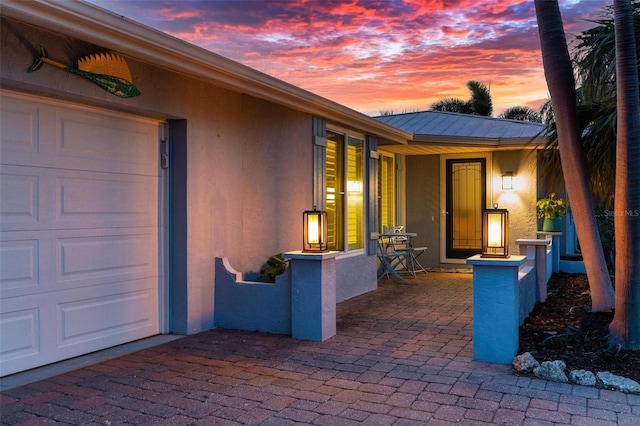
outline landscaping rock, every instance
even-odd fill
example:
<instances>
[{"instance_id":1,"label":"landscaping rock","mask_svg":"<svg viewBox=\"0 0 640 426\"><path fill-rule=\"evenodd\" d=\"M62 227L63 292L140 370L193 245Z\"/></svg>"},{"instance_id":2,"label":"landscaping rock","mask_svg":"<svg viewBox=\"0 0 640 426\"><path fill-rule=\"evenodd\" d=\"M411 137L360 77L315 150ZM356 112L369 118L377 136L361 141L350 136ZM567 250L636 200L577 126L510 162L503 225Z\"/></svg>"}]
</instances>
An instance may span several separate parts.
<instances>
[{"instance_id":1,"label":"landscaping rock","mask_svg":"<svg viewBox=\"0 0 640 426\"><path fill-rule=\"evenodd\" d=\"M579 385L588 386L595 386L596 382L596 376L592 372L584 370L574 370L569 373L569 378L571 382Z\"/></svg>"},{"instance_id":2,"label":"landscaping rock","mask_svg":"<svg viewBox=\"0 0 640 426\"><path fill-rule=\"evenodd\" d=\"M548 380L564 383L568 383L569 380L564 372L566 365L563 361L558 360L554 361L546 361L542 363L540 367L534 368L534 374L537 378Z\"/></svg>"},{"instance_id":3,"label":"landscaping rock","mask_svg":"<svg viewBox=\"0 0 640 426\"><path fill-rule=\"evenodd\" d=\"M518 355L513 359L512 363L513 367L517 372L522 373L528 373L534 370L535 368L540 366L539 362L528 352L523 353L525 354Z\"/></svg>"},{"instance_id":4,"label":"landscaping rock","mask_svg":"<svg viewBox=\"0 0 640 426\"><path fill-rule=\"evenodd\" d=\"M623 392L628 393L640 394L640 384L633 380L620 376L615 375L609 372L598 372L597 377L603 387L610 389L618 390Z\"/></svg>"}]
</instances>

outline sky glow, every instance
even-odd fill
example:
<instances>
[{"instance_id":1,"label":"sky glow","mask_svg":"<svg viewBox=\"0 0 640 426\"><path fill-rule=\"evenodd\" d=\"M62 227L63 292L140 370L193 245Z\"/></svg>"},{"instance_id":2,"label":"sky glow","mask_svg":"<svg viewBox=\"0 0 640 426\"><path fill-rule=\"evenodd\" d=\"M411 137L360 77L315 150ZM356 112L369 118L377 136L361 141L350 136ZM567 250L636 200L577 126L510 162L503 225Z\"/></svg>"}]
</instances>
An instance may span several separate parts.
<instances>
[{"instance_id":1,"label":"sky glow","mask_svg":"<svg viewBox=\"0 0 640 426\"><path fill-rule=\"evenodd\" d=\"M188 0L174 1L136 0L89 0L93 4L231 59L369 115L379 115L381 111L401 112L428 109L431 103L446 97L470 98L465 82L476 79L491 88L495 116L510 106L525 105L537 109L549 97L543 72L533 0L498 0L482 2L474 0L231 0ZM611 4L612 0L560 1L566 33L570 42L578 32L596 25L587 21L598 19L603 6Z\"/></svg>"}]
</instances>

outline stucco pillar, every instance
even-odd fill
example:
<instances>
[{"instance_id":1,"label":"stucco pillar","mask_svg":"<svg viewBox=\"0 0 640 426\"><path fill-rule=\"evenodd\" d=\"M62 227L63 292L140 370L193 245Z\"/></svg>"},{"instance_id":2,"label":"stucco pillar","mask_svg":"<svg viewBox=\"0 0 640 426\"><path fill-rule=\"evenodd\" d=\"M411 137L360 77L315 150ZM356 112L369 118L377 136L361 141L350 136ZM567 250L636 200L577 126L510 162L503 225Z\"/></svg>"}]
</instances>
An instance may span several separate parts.
<instances>
[{"instance_id":1,"label":"stucco pillar","mask_svg":"<svg viewBox=\"0 0 640 426\"><path fill-rule=\"evenodd\" d=\"M562 232L552 232L538 231L537 234L538 238L551 240L552 258L552 272L556 273L560 271L560 237L562 234Z\"/></svg>"},{"instance_id":2,"label":"stucco pillar","mask_svg":"<svg viewBox=\"0 0 640 426\"><path fill-rule=\"evenodd\" d=\"M519 338L520 301L519 276L519 269L526 261L526 256L514 255L506 259L500 258L485 258L477 255L467 259L467 264L473 265L473 360L504 364L511 364L513 358L517 353Z\"/></svg>"},{"instance_id":3,"label":"stucco pillar","mask_svg":"<svg viewBox=\"0 0 640 426\"><path fill-rule=\"evenodd\" d=\"M291 279L291 306L292 338L317 341L324 341L336 334L336 261L337 252L319 253L303 253L299 251L292 252L283 253L283 257L290 259Z\"/></svg>"},{"instance_id":4,"label":"stucco pillar","mask_svg":"<svg viewBox=\"0 0 640 426\"><path fill-rule=\"evenodd\" d=\"M551 241L547 239L517 239L515 243L519 246L520 254L527 256L527 263L534 267L536 272L536 280L537 284L536 301L543 302L546 300L547 293L546 262L546 251Z\"/></svg>"}]
</instances>

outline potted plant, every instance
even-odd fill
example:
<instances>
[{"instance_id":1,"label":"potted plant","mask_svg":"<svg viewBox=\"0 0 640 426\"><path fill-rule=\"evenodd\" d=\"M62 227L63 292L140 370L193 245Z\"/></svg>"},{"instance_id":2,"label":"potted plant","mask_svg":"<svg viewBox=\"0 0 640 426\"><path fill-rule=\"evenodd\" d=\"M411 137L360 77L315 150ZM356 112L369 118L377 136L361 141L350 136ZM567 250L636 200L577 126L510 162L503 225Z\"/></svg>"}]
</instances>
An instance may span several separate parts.
<instances>
[{"instance_id":1,"label":"potted plant","mask_svg":"<svg viewBox=\"0 0 640 426\"><path fill-rule=\"evenodd\" d=\"M551 193L545 198L539 199L536 204L538 216L538 218L544 218L543 225L543 231L548 232L557 232L562 230L562 217L567 213L567 204L562 198L556 198L556 193Z\"/></svg>"},{"instance_id":2,"label":"potted plant","mask_svg":"<svg viewBox=\"0 0 640 426\"><path fill-rule=\"evenodd\" d=\"M288 265L288 260L283 258L282 254L277 254L270 257L262 267L260 271L260 281L275 283L277 276L285 272Z\"/></svg>"}]
</instances>

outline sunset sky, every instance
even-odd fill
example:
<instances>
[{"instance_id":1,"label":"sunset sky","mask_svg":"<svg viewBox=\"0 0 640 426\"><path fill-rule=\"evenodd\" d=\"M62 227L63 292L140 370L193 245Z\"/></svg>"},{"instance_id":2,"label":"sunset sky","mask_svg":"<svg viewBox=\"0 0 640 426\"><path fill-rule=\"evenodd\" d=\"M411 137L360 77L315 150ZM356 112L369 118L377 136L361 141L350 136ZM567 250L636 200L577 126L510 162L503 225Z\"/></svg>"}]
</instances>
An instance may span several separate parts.
<instances>
[{"instance_id":1,"label":"sunset sky","mask_svg":"<svg viewBox=\"0 0 640 426\"><path fill-rule=\"evenodd\" d=\"M447 97L469 98L466 81L478 80L490 87L495 116L510 106L526 105L537 109L548 97L542 66L533 0L381 0L188 0L174 1L136 0L90 0L94 4L258 70L369 115L379 115L381 111L427 110L434 101ZM599 18L603 6L611 4L613 0L560 0L566 34L570 41L579 32L596 24L587 21Z\"/></svg>"}]
</instances>

